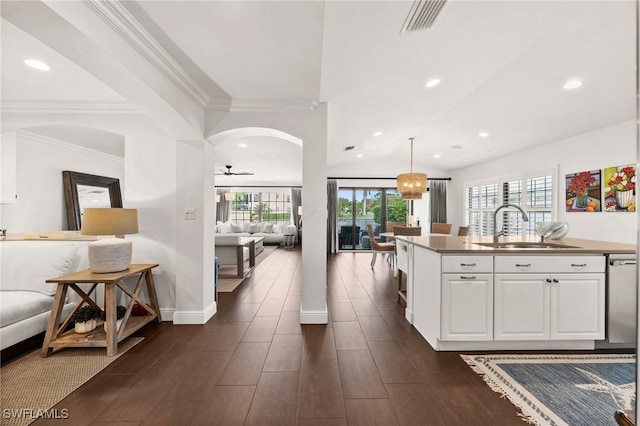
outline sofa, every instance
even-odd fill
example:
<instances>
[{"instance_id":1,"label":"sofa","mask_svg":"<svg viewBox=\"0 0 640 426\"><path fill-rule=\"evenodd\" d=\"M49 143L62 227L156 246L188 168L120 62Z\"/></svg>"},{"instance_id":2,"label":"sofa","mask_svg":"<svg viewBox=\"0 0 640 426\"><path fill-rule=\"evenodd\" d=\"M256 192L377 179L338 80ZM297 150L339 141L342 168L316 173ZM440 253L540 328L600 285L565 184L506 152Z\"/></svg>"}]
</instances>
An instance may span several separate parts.
<instances>
[{"instance_id":1,"label":"sofa","mask_svg":"<svg viewBox=\"0 0 640 426\"><path fill-rule=\"evenodd\" d=\"M237 223L229 222L222 222L218 221L216 227L216 237L224 235L233 235L243 237L264 237L263 244L283 244L285 241L285 235L293 235L297 240L297 227L294 225L269 222L260 222L256 223L244 222Z\"/></svg>"},{"instance_id":2,"label":"sofa","mask_svg":"<svg viewBox=\"0 0 640 426\"><path fill-rule=\"evenodd\" d=\"M87 242L73 241L1 241L0 246L0 349L5 349L45 332L48 325L57 285L45 283L47 279L88 268ZM62 316L67 317L80 298L73 292L68 292Z\"/></svg>"}]
</instances>

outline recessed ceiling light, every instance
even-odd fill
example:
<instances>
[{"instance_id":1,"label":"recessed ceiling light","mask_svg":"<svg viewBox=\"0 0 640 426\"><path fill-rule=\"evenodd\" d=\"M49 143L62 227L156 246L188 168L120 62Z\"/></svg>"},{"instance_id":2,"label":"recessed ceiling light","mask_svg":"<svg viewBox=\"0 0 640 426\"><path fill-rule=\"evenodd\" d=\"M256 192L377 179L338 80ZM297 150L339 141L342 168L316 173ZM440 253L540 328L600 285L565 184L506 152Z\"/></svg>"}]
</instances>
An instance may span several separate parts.
<instances>
[{"instance_id":1,"label":"recessed ceiling light","mask_svg":"<svg viewBox=\"0 0 640 426\"><path fill-rule=\"evenodd\" d=\"M481 132L477 135L482 138L487 138L489 135L489 133L487 132Z\"/></svg>"},{"instance_id":2,"label":"recessed ceiling light","mask_svg":"<svg viewBox=\"0 0 640 426\"><path fill-rule=\"evenodd\" d=\"M364 154L360 154L362 153L358 154L357 153L357 158L361 158L365 155Z\"/></svg>"},{"instance_id":3,"label":"recessed ceiling light","mask_svg":"<svg viewBox=\"0 0 640 426\"><path fill-rule=\"evenodd\" d=\"M441 80L436 78L428 81L425 86L428 88L434 87L440 84Z\"/></svg>"},{"instance_id":4,"label":"recessed ceiling light","mask_svg":"<svg viewBox=\"0 0 640 426\"><path fill-rule=\"evenodd\" d=\"M374 133L373 134L374 137L380 136L384 133L381 131L377 131Z\"/></svg>"},{"instance_id":5,"label":"recessed ceiling light","mask_svg":"<svg viewBox=\"0 0 640 426\"><path fill-rule=\"evenodd\" d=\"M436 158L441 158L441 155L439 154L434 154L433 157Z\"/></svg>"},{"instance_id":6,"label":"recessed ceiling light","mask_svg":"<svg viewBox=\"0 0 640 426\"><path fill-rule=\"evenodd\" d=\"M24 63L30 67L41 71L49 71L50 67L45 63L39 60L35 59L26 59L25 58Z\"/></svg>"},{"instance_id":7,"label":"recessed ceiling light","mask_svg":"<svg viewBox=\"0 0 640 426\"><path fill-rule=\"evenodd\" d=\"M245 143L240 143L238 146L242 148L246 148L248 145Z\"/></svg>"},{"instance_id":8,"label":"recessed ceiling light","mask_svg":"<svg viewBox=\"0 0 640 426\"><path fill-rule=\"evenodd\" d=\"M450 147L455 150L459 150L463 149L463 146L461 145L454 145Z\"/></svg>"},{"instance_id":9,"label":"recessed ceiling light","mask_svg":"<svg viewBox=\"0 0 640 426\"><path fill-rule=\"evenodd\" d=\"M582 81L577 79L573 79L568 81L562 86L566 89L571 90L576 89L582 86Z\"/></svg>"}]
</instances>

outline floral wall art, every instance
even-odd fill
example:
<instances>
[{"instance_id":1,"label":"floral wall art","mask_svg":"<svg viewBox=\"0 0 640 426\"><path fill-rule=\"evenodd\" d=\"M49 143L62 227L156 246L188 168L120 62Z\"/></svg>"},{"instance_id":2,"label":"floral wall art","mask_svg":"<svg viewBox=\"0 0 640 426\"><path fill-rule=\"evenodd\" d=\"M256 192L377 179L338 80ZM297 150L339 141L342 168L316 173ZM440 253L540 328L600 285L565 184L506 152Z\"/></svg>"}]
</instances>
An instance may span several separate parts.
<instances>
[{"instance_id":1,"label":"floral wall art","mask_svg":"<svg viewBox=\"0 0 640 426\"><path fill-rule=\"evenodd\" d=\"M571 212L597 212L601 211L601 170L592 170L566 174L566 211Z\"/></svg>"},{"instance_id":2,"label":"floral wall art","mask_svg":"<svg viewBox=\"0 0 640 426\"><path fill-rule=\"evenodd\" d=\"M636 178L635 167L632 165L626 165L622 166L610 167L604 169L604 211L610 212L621 211L634 212L636 208L635 195Z\"/></svg>"}]
</instances>

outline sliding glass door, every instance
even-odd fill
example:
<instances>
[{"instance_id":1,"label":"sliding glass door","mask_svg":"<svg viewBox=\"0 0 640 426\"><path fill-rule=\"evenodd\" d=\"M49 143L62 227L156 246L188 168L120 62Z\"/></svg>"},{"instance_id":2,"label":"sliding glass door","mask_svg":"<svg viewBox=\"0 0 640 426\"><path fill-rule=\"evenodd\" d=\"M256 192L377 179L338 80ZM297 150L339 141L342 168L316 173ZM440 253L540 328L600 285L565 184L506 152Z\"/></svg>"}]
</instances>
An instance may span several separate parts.
<instances>
[{"instance_id":1,"label":"sliding glass door","mask_svg":"<svg viewBox=\"0 0 640 426\"><path fill-rule=\"evenodd\" d=\"M340 250L369 250L371 246L368 231L368 225L371 224L376 237L381 233L387 221L405 222L406 214L406 202L402 200L400 195L395 189L367 188L340 188L338 195L338 241Z\"/></svg>"}]
</instances>

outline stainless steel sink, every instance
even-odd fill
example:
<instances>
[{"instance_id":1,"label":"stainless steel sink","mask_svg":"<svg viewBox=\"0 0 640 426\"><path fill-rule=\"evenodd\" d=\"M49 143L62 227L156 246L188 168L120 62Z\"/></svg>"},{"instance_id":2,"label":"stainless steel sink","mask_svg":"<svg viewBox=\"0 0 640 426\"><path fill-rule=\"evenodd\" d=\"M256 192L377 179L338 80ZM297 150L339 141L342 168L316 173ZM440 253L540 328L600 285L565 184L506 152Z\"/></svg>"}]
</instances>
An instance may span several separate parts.
<instances>
[{"instance_id":1,"label":"stainless steel sink","mask_svg":"<svg viewBox=\"0 0 640 426\"><path fill-rule=\"evenodd\" d=\"M527 249L554 249L573 248L577 248L576 246L572 246L560 244L547 243L541 242L499 242L495 243L491 242L485 243L472 243L474 244L488 247L499 248Z\"/></svg>"}]
</instances>

